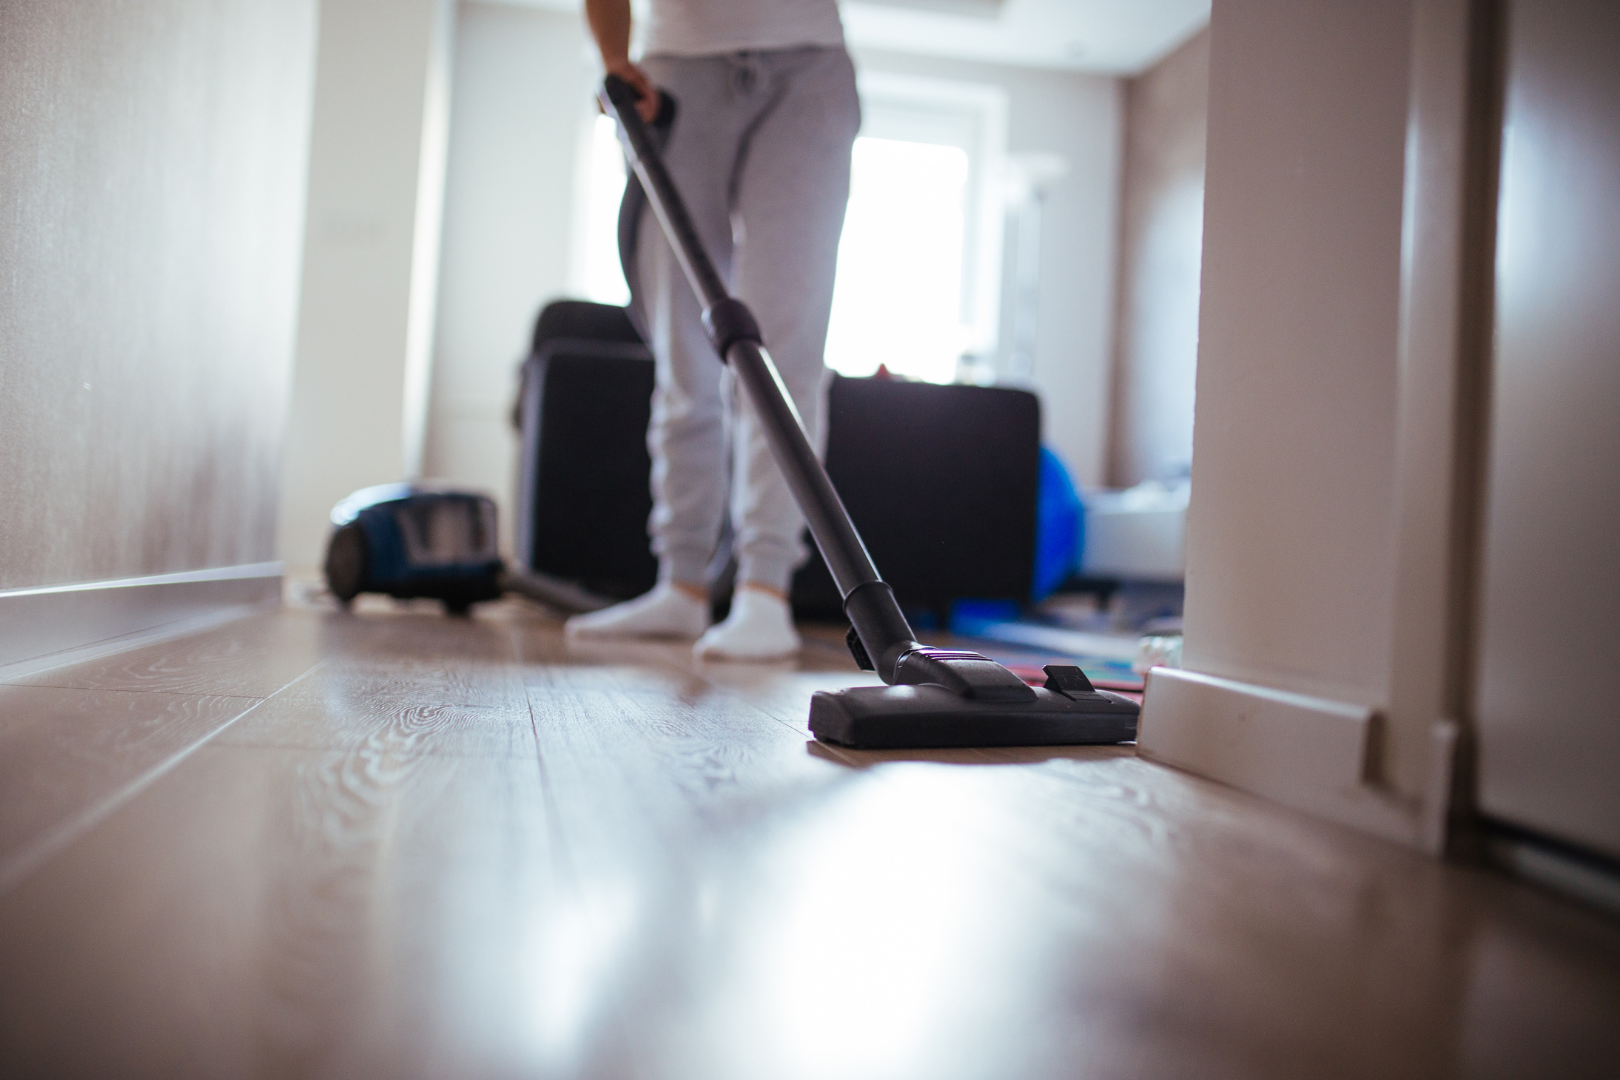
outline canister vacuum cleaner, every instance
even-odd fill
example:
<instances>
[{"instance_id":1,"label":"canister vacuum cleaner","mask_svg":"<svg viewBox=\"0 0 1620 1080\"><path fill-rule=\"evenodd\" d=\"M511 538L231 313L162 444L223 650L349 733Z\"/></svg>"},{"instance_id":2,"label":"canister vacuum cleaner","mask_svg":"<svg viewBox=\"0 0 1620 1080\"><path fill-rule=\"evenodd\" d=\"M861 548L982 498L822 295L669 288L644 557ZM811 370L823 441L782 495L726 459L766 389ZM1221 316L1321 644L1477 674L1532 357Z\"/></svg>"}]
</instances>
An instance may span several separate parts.
<instances>
[{"instance_id":1,"label":"canister vacuum cleaner","mask_svg":"<svg viewBox=\"0 0 1620 1080\"><path fill-rule=\"evenodd\" d=\"M774 458L791 489L842 598L851 625L845 639L859 667L877 673L886 685L815 693L808 726L819 740L859 748L899 748L1116 743L1135 738L1140 707L1122 696L1095 689L1078 666L1048 665L1044 687L1033 687L995 661L976 653L928 647L917 641L889 586L882 580L815 451L764 344L759 326L747 307L731 295L708 256L653 139L636 109L637 93L629 83L610 74L602 85L602 106L620 125L636 175L704 310L703 320L720 360L730 365L760 421Z\"/></svg>"},{"instance_id":2,"label":"canister vacuum cleaner","mask_svg":"<svg viewBox=\"0 0 1620 1080\"><path fill-rule=\"evenodd\" d=\"M365 592L382 593L399 599L428 598L440 600L449 614L465 615L475 603L515 593L567 613L594 611L611 602L569 583L535 572L506 566L497 550L496 503L482 493L418 483L393 483L360 489L338 503L331 513L332 527L324 568L329 590L344 606Z\"/></svg>"}]
</instances>

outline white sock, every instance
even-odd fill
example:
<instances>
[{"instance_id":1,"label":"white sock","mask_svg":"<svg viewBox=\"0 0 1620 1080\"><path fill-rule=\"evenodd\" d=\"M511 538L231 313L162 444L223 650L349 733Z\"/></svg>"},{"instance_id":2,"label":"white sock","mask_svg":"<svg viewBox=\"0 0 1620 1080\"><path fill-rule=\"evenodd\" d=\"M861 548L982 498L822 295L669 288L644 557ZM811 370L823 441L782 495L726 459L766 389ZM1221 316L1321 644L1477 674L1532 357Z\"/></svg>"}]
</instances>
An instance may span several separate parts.
<instances>
[{"instance_id":1,"label":"white sock","mask_svg":"<svg viewBox=\"0 0 1620 1080\"><path fill-rule=\"evenodd\" d=\"M644 595L599 611L570 617L564 625L569 636L600 638L696 638L709 626L709 605L668 582L661 582Z\"/></svg>"},{"instance_id":2,"label":"white sock","mask_svg":"<svg viewBox=\"0 0 1620 1080\"><path fill-rule=\"evenodd\" d=\"M723 622L709 629L694 646L694 654L700 658L746 660L777 659L795 654L800 646L800 639L794 627L789 604L776 596L759 589L743 587L734 591L730 613Z\"/></svg>"}]
</instances>

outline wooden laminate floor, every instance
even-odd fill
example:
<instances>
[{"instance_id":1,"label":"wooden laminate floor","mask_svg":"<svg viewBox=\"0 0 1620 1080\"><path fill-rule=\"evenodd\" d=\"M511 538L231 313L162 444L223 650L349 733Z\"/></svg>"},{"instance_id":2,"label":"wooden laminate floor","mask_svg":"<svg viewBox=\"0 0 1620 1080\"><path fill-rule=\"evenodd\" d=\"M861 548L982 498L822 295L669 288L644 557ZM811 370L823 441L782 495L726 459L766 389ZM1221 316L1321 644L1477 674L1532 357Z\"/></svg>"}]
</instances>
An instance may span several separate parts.
<instances>
[{"instance_id":1,"label":"wooden laminate floor","mask_svg":"<svg viewBox=\"0 0 1620 1080\"><path fill-rule=\"evenodd\" d=\"M1443 865L1136 758L1129 747L910 754L837 752L808 739L808 693L865 679L832 646L817 645L795 666L698 665L680 645L567 646L555 620L513 603L458 621L425 611L281 609L178 640L11 677L0 686L0 1075L7 1077L643 1077L647 1078L1570 1077L1620 1075L1620 927L1565 902L1479 870Z\"/></svg>"}]
</instances>

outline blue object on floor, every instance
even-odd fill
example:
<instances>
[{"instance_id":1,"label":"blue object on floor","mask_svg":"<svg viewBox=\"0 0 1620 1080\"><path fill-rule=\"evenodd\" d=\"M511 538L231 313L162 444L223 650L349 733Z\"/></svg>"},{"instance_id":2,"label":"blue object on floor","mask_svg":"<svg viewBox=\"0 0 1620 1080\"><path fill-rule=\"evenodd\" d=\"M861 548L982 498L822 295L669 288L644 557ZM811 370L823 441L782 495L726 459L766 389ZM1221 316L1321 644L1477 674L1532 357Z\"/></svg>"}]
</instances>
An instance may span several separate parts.
<instances>
[{"instance_id":1,"label":"blue object on floor","mask_svg":"<svg viewBox=\"0 0 1620 1080\"><path fill-rule=\"evenodd\" d=\"M982 630L986 627L1019 620L1022 614L1019 602L1004 600L980 600L964 599L953 602L949 614L947 627L951 633L962 636L981 636Z\"/></svg>"},{"instance_id":2,"label":"blue object on floor","mask_svg":"<svg viewBox=\"0 0 1620 1080\"><path fill-rule=\"evenodd\" d=\"M496 507L492 499L480 493L416 483L377 485L354 492L335 506L330 517L334 528L329 542L325 566L327 582L334 596L345 604L361 592L382 592L398 598L428 597L441 599L449 611L463 613L472 603L500 597L502 564L496 545Z\"/></svg>"},{"instance_id":3,"label":"blue object on floor","mask_svg":"<svg viewBox=\"0 0 1620 1080\"><path fill-rule=\"evenodd\" d=\"M1054 451L1043 445L1039 463L1036 548L1031 599L1038 601L1051 593L1076 572L1079 565L1084 539L1084 518L1082 502L1066 468Z\"/></svg>"}]
</instances>

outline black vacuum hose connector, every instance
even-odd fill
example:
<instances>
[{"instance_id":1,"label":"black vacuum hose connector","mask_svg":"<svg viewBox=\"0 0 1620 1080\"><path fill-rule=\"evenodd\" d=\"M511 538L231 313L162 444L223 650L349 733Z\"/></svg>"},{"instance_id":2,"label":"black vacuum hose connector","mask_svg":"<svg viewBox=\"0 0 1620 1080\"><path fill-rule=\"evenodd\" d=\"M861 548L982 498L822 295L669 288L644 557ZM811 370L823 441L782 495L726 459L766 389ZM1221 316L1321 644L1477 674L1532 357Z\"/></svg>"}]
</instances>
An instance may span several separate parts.
<instances>
[{"instance_id":1,"label":"black vacuum hose connector","mask_svg":"<svg viewBox=\"0 0 1620 1080\"><path fill-rule=\"evenodd\" d=\"M740 299L728 298L705 309L702 314L702 320L706 331L717 353L722 360L727 360L729 351L735 343L746 341L759 345L763 344L762 334L756 319L748 307Z\"/></svg>"},{"instance_id":2,"label":"black vacuum hose connector","mask_svg":"<svg viewBox=\"0 0 1620 1080\"><path fill-rule=\"evenodd\" d=\"M850 642L857 663L866 670L874 670L885 683L893 684L896 664L904 654L920 647L888 584L878 579L856 586L845 598L844 610L851 623L854 640ZM862 647L858 652L854 647L857 643Z\"/></svg>"}]
</instances>

